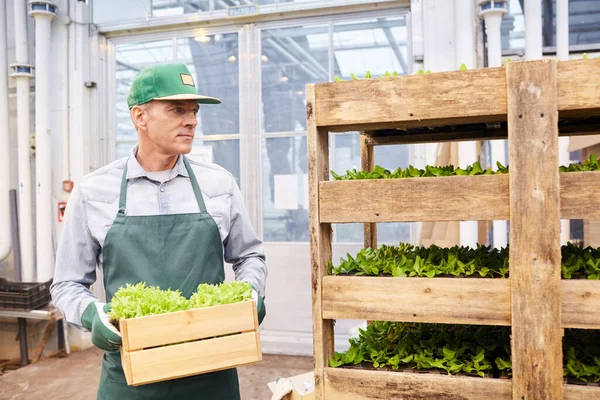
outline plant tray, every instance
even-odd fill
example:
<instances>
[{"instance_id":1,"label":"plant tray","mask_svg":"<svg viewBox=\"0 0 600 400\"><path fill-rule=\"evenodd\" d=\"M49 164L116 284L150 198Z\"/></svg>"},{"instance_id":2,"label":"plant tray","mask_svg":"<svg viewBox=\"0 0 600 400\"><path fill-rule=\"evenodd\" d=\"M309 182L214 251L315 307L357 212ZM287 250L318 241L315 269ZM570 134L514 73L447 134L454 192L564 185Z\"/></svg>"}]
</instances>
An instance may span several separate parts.
<instances>
[{"instance_id":1,"label":"plant tray","mask_svg":"<svg viewBox=\"0 0 600 400\"><path fill-rule=\"evenodd\" d=\"M247 300L239 303L180 311L171 313L119 320L119 327L123 340L121 351L122 364L128 386L135 386L207 373L255 363L262 359L256 304L255 300Z\"/></svg>"},{"instance_id":2,"label":"plant tray","mask_svg":"<svg viewBox=\"0 0 600 400\"><path fill-rule=\"evenodd\" d=\"M12 282L0 277L0 309L5 310L13 310L26 311L44 307L51 301L50 288L52 280L42 283Z\"/></svg>"}]
</instances>

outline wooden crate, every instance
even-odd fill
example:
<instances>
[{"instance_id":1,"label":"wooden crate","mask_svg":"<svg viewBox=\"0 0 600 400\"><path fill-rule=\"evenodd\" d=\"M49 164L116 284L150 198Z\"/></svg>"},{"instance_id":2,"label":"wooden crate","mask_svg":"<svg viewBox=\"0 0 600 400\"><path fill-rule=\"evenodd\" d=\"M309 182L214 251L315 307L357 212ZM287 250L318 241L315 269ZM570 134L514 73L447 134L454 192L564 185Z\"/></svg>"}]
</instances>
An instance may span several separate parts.
<instances>
[{"instance_id":1,"label":"wooden crate","mask_svg":"<svg viewBox=\"0 0 600 400\"><path fill-rule=\"evenodd\" d=\"M600 399L600 388L564 384L562 373L562 336L564 327L600 329L600 281L560 280L560 219L600 219L600 196L596 196L600 172L558 173L558 137L600 133L600 59L562 62L547 60L508 63L506 67L391 78L307 85L307 119L315 379L317 399L459 398L464 399ZM365 223L365 247L377 247L376 222L488 220L510 220L510 279L446 278L406 278L327 276L327 267L332 258L331 223ZM327 367L334 350L334 319L348 319L512 326L513 380L507 380L348 369ZM509 139L509 175L345 181L329 181L329 132L361 131L362 169L373 170L373 146L405 143Z\"/></svg>"},{"instance_id":2,"label":"wooden crate","mask_svg":"<svg viewBox=\"0 0 600 400\"><path fill-rule=\"evenodd\" d=\"M121 319L119 325L123 340L121 351L121 360L128 385L135 386L217 371L257 362L262 359L256 303L253 299L243 302L129 319Z\"/></svg>"}]
</instances>

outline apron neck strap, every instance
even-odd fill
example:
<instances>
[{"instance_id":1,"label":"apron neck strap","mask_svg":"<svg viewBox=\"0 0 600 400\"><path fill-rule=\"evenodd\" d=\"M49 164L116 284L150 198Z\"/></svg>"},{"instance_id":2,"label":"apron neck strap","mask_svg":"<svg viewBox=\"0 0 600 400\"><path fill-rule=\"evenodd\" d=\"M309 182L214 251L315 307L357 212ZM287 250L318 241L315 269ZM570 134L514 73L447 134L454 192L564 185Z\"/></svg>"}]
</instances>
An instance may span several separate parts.
<instances>
[{"instance_id":1,"label":"apron neck strap","mask_svg":"<svg viewBox=\"0 0 600 400\"><path fill-rule=\"evenodd\" d=\"M127 169L129 158L125 161L125 165L122 177L120 194L118 214L122 214L125 215L126 213L126 209L127 187Z\"/></svg>"},{"instance_id":2,"label":"apron neck strap","mask_svg":"<svg viewBox=\"0 0 600 400\"><path fill-rule=\"evenodd\" d=\"M183 157L183 161L190 178L194 193L201 213L206 213L207 211L203 198L201 191L199 187L197 179L194 173L188 160L185 156L181 155Z\"/></svg>"},{"instance_id":3,"label":"apron neck strap","mask_svg":"<svg viewBox=\"0 0 600 400\"><path fill-rule=\"evenodd\" d=\"M182 155L184 164L189 175L193 190L201 213L207 213L204 201L195 175L190 165L188 159ZM127 166L129 159L127 159L123 173L122 178L118 214L126 214L127 185Z\"/></svg>"}]
</instances>

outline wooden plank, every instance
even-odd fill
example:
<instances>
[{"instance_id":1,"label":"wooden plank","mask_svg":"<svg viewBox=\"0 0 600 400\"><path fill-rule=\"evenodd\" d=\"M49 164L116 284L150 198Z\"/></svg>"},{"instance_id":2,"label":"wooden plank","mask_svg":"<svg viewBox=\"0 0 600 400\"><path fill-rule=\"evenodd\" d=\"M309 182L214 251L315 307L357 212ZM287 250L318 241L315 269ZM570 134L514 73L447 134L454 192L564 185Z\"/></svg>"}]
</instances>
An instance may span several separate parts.
<instances>
[{"instance_id":1,"label":"wooden plank","mask_svg":"<svg viewBox=\"0 0 600 400\"><path fill-rule=\"evenodd\" d=\"M333 131L345 131L379 129L398 127L433 126L498 121L506 114L506 93L504 68L488 68L475 70L458 72L450 72L379 79L328 83L316 85L316 123Z\"/></svg>"},{"instance_id":2,"label":"wooden plank","mask_svg":"<svg viewBox=\"0 0 600 400\"><path fill-rule=\"evenodd\" d=\"M255 301L244 301L244 302L176 312L129 319L121 319L120 324L120 331L123 337L123 349L128 350L134 350L199 339L235 333L255 330L258 326L255 316L256 305Z\"/></svg>"},{"instance_id":3,"label":"wooden plank","mask_svg":"<svg viewBox=\"0 0 600 400\"><path fill-rule=\"evenodd\" d=\"M320 183L320 221L330 223L359 222L387 222L480 220L509 219L508 177L501 175L490 175L488 176L462 176L372 180L334 181Z\"/></svg>"},{"instance_id":4,"label":"wooden plank","mask_svg":"<svg viewBox=\"0 0 600 400\"><path fill-rule=\"evenodd\" d=\"M329 319L380 320L431 323L446 323L492 325L511 325L510 279L456 278L404 278L382 277L328 276L323 278L323 317ZM561 326L565 328L600 329L600 282L585 280L561 280Z\"/></svg>"},{"instance_id":5,"label":"wooden plank","mask_svg":"<svg viewBox=\"0 0 600 400\"><path fill-rule=\"evenodd\" d=\"M136 351L122 351L127 354L122 359L126 364L125 372L128 384L133 386L173 379L221 370L237 366L258 362L257 351L256 331L223 337L197 341L168 346ZM131 371L131 376L127 376L127 371Z\"/></svg>"},{"instance_id":6,"label":"wooden plank","mask_svg":"<svg viewBox=\"0 0 600 400\"><path fill-rule=\"evenodd\" d=\"M509 216L509 175L435 177L419 178L342 181L328 181L320 183L320 222L335 223L437 221L478 220L507 220ZM560 197L561 219L600 219L600 198L589 187L600 187L600 172L560 172ZM439 201L443 192L443 202Z\"/></svg>"},{"instance_id":7,"label":"wooden plank","mask_svg":"<svg viewBox=\"0 0 600 400\"><path fill-rule=\"evenodd\" d=\"M373 171L374 167L374 148L367 143L369 138L365 135L361 134L361 167L363 171ZM377 248L377 223L364 223L364 248Z\"/></svg>"},{"instance_id":8,"label":"wooden plank","mask_svg":"<svg viewBox=\"0 0 600 400\"><path fill-rule=\"evenodd\" d=\"M562 357L560 317L560 200L559 193L556 64L555 60L542 60L533 62L509 63L507 69L510 184L510 212L511 218L510 241L510 252L512 316L513 399L562 399Z\"/></svg>"},{"instance_id":9,"label":"wooden plank","mask_svg":"<svg viewBox=\"0 0 600 400\"><path fill-rule=\"evenodd\" d=\"M506 71L504 67L462 71L458 71L380 79L325 83L316 85L316 124L320 127L326 127L331 131L357 131L396 128L430 127L507 121L507 102ZM600 115L600 81L594 78L600 68L600 59L560 62L558 68L558 91L557 106L562 118L586 115Z\"/></svg>"},{"instance_id":10,"label":"wooden plank","mask_svg":"<svg viewBox=\"0 0 600 400\"><path fill-rule=\"evenodd\" d=\"M375 131L371 131L371 136L367 136L367 143L372 146L380 146L421 143L459 142L463 141L484 140L503 140L507 139L507 130L506 126L496 127L496 124L471 127L470 125L465 127L458 126L442 127L434 129L428 132L395 130L390 129ZM559 136L583 136L600 134L600 124L596 119L583 120L580 122L559 125Z\"/></svg>"},{"instance_id":11,"label":"wooden plank","mask_svg":"<svg viewBox=\"0 0 600 400\"><path fill-rule=\"evenodd\" d=\"M564 400L596 400L600 398L600 388L596 387L592 387L580 385L564 385Z\"/></svg>"},{"instance_id":12,"label":"wooden plank","mask_svg":"<svg viewBox=\"0 0 600 400\"><path fill-rule=\"evenodd\" d=\"M377 320L432 323L447 323L489 325L510 325L511 319L510 292L510 283L509 279L459 278L403 278L381 277L328 276L323 279L323 317L331 319Z\"/></svg>"},{"instance_id":13,"label":"wooden plank","mask_svg":"<svg viewBox=\"0 0 600 400\"><path fill-rule=\"evenodd\" d=\"M32 364L39 361L44 351L51 334L52 333L57 322L55 321L47 321L44 329L41 341L35 354L31 361Z\"/></svg>"},{"instance_id":14,"label":"wooden plank","mask_svg":"<svg viewBox=\"0 0 600 400\"><path fill-rule=\"evenodd\" d=\"M586 60L575 60L557 63L556 69L557 75L557 107L560 112L561 118L572 116L584 116L599 115L600 111L600 98L597 93L600 93L600 79L597 79L600 68L600 58Z\"/></svg>"},{"instance_id":15,"label":"wooden plank","mask_svg":"<svg viewBox=\"0 0 600 400\"><path fill-rule=\"evenodd\" d=\"M322 279L327 273L327 267L332 256L331 241L332 235L331 224L322 224L319 219L319 182L329 179L329 164L328 131L317 128L315 118L315 87L312 83L306 87L307 142L309 191L309 210L311 272L313 324L313 341L315 368L315 399L323 400L323 372L334 349L334 329L332 320L323 320L321 309L321 285Z\"/></svg>"},{"instance_id":16,"label":"wooden plank","mask_svg":"<svg viewBox=\"0 0 600 400\"><path fill-rule=\"evenodd\" d=\"M327 368L325 372L326 388L326 399L331 400L392 400L436 399L458 400L481 399L508 400L512 398L511 392L512 380L456 376L449 376L445 374L412 373L333 368ZM595 400L600 398L600 388L576 385L564 385L564 400Z\"/></svg>"},{"instance_id":17,"label":"wooden plank","mask_svg":"<svg viewBox=\"0 0 600 400\"><path fill-rule=\"evenodd\" d=\"M561 303L562 327L585 329L600 329L600 282L596 281L582 280L561 280Z\"/></svg>"},{"instance_id":18,"label":"wooden plank","mask_svg":"<svg viewBox=\"0 0 600 400\"><path fill-rule=\"evenodd\" d=\"M592 188L596 188L600 187L600 172L571 172L560 174L560 196L561 218L566 219L585 219L587 220L600 219L600 198Z\"/></svg>"},{"instance_id":19,"label":"wooden plank","mask_svg":"<svg viewBox=\"0 0 600 400\"><path fill-rule=\"evenodd\" d=\"M325 375L327 400L373 400L377 399L384 400L443 399L453 400L510 399L511 387L511 380L457 376L449 376L444 374L412 373L361 370L337 368L326 368Z\"/></svg>"}]
</instances>

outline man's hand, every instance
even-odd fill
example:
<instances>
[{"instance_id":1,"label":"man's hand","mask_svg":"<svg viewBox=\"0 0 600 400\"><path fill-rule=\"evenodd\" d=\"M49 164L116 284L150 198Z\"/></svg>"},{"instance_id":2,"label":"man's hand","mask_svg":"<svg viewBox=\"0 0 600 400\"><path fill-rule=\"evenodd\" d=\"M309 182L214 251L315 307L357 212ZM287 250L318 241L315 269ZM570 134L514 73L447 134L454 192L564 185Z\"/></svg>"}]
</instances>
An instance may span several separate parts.
<instances>
[{"instance_id":1,"label":"man's hand","mask_svg":"<svg viewBox=\"0 0 600 400\"><path fill-rule=\"evenodd\" d=\"M116 351L122 343L122 338L119 332L111 322L109 317L106 313L110 310L110 305L98 302L92 302L87 307L82 316L82 325L92 333L92 343L99 348L108 351Z\"/></svg>"},{"instance_id":2,"label":"man's hand","mask_svg":"<svg viewBox=\"0 0 600 400\"><path fill-rule=\"evenodd\" d=\"M258 321L259 325L261 324L265 316L266 312L265 308L264 299L260 296L258 294L253 288L252 290L252 299L256 301L257 303Z\"/></svg>"}]
</instances>

